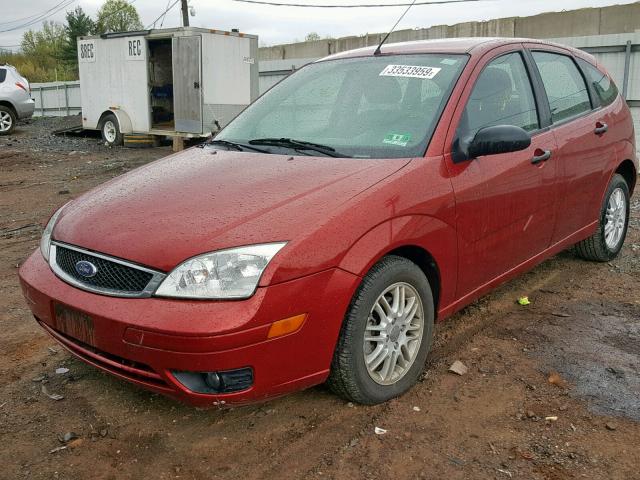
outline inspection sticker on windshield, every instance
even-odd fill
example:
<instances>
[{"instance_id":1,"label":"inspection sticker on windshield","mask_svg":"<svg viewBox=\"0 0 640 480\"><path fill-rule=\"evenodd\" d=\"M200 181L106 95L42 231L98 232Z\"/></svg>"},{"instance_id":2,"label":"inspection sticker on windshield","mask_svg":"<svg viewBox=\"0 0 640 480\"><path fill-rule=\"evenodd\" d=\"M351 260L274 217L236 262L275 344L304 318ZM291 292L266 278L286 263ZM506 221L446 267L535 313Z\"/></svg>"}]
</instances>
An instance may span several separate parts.
<instances>
[{"instance_id":1,"label":"inspection sticker on windshield","mask_svg":"<svg viewBox=\"0 0 640 480\"><path fill-rule=\"evenodd\" d=\"M385 76L404 77L426 79L433 79L441 69L437 67L403 65L387 65L384 69L378 76Z\"/></svg>"},{"instance_id":2,"label":"inspection sticker on windshield","mask_svg":"<svg viewBox=\"0 0 640 480\"><path fill-rule=\"evenodd\" d=\"M408 144L411 139L411 135L407 134L397 134L391 133L393 134L388 134L384 136L383 143L386 144L400 146L404 147Z\"/></svg>"}]
</instances>

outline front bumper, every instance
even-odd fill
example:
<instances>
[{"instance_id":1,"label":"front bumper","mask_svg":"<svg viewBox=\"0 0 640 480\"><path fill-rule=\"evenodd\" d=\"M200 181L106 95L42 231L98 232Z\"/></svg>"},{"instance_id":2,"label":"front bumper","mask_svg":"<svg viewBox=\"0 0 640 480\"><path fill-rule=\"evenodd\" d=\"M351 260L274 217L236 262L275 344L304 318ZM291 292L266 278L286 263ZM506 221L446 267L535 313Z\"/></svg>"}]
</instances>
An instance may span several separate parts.
<instances>
[{"instance_id":1,"label":"front bumper","mask_svg":"<svg viewBox=\"0 0 640 480\"><path fill-rule=\"evenodd\" d=\"M149 389L197 406L251 403L322 383L328 375L334 349L347 306L359 281L359 277L339 269L333 269L275 285L259 288L252 298L240 301L193 301L158 298L118 298L103 296L78 289L57 278L37 250L24 263L19 272L23 292L31 310L41 326L72 353L86 362L112 374ZM192 392L175 379L171 371L191 371L200 372L232 370L251 366L254 373L254 384L247 390L226 394L203 394ZM54 307L60 304L89 316L94 328L91 346L59 330ZM272 322L304 313L308 316L299 331L278 338L268 339L267 333Z\"/></svg>"}]
</instances>

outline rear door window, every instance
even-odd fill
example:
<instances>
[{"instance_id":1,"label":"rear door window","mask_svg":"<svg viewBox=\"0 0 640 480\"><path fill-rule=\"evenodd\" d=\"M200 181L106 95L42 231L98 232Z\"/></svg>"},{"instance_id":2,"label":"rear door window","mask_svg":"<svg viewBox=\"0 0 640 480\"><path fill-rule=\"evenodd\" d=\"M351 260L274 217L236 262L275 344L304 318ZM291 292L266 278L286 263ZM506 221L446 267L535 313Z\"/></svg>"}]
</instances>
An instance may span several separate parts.
<instances>
[{"instance_id":1,"label":"rear door window","mask_svg":"<svg viewBox=\"0 0 640 480\"><path fill-rule=\"evenodd\" d=\"M550 106L553 124L582 114L591 110L590 99L585 81L573 60L567 56L548 52L534 51L532 54L541 76Z\"/></svg>"},{"instance_id":2,"label":"rear door window","mask_svg":"<svg viewBox=\"0 0 640 480\"><path fill-rule=\"evenodd\" d=\"M599 99L602 106L610 105L618 97L618 89L610 77L591 64L581 59L577 59L586 75L588 80L592 85Z\"/></svg>"},{"instance_id":3,"label":"rear door window","mask_svg":"<svg viewBox=\"0 0 640 480\"><path fill-rule=\"evenodd\" d=\"M501 125L512 125L520 127L527 131L537 130L539 125L535 101L530 81L521 54L516 52L501 56L491 61L484 69L479 76L466 106L461 125L462 132L472 136L483 127Z\"/></svg>"},{"instance_id":4,"label":"rear door window","mask_svg":"<svg viewBox=\"0 0 640 480\"><path fill-rule=\"evenodd\" d=\"M3 83L6 79L7 74L7 70L4 68L0 68L0 83Z\"/></svg>"}]
</instances>

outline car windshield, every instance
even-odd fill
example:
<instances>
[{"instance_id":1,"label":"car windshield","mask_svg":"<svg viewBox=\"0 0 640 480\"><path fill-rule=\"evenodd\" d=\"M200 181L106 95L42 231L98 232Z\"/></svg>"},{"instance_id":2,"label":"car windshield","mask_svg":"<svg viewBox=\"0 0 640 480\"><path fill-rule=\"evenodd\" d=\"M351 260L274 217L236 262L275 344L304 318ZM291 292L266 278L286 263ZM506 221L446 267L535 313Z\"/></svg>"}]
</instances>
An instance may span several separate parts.
<instances>
[{"instance_id":1,"label":"car windshield","mask_svg":"<svg viewBox=\"0 0 640 480\"><path fill-rule=\"evenodd\" d=\"M467 59L467 55L439 54L420 54L354 58L322 61L309 65L282 81L251 105L226 127L214 140L228 146L233 142L240 150L249 145L256 146L271 153L295 152L307 155L370 158L393 158L422 156L425 151L439 117Z\"/></svg>"}]
</instances>

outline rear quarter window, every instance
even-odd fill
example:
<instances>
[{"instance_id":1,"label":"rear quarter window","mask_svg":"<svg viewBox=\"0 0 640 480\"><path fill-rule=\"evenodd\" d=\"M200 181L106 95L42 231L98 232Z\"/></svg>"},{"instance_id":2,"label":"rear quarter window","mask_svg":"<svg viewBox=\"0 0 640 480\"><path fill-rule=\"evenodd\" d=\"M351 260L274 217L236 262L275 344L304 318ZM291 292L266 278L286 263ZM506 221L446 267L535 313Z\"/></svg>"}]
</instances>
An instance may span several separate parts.
<instances>
[{"instance_id":1,"label":"rear quarter window","mask_svg":"<svg viewBox=\"0 0 640 480\"><path fill-rule=\"evenodd\" d=\"M609 105L614 102L618 95L618 90L615 84L608 75L589 63L579 58L578 61L586 75L587 79L592 85L602 105L605 106Z\"/></svg>"},{"instance_id":2,"label":"rear quarter window","mask_svg":"<svg viewBox=\"0 0 640 480\"><path fill-rule=\"evenodd\" d=\"M7 74L7 70L3 68L0 68L0 83L3 83L6 79Z\"/></svg>"},{"instance_id":3,"label":"rear quarter window","mask_svg":"<svg viewBox=\"0 0 640 480\"><path fill-rule=\"evenodd\" d=\"M569 56L549 52L535 51L532 54L541 76L549 102L553 124L582 114L591 110L591 105L586 84L577 66Z\"/></svg>"}]
</instances>

